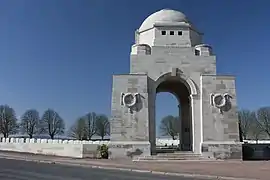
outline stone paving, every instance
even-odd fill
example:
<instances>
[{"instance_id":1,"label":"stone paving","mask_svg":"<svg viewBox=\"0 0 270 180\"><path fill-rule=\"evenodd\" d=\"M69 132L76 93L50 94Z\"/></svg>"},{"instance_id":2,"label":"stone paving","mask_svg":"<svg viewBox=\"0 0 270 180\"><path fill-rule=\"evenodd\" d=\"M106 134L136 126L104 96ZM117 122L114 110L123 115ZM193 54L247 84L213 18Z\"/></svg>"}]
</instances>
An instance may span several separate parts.
<instances>
[{"instance_id":1,"label":"stone paving","mask_svg":"<svg viewBox=\"0 0 270 180\"><path fill-rule=\"evenodd\" d=\"M234 160L226 161L161 161L142 161L136 162L125 160L105 160L83 159L75 159L50 156L14 153L0 152L0 158L11 157L18 159L32 160L49 161L57 163L74 165L89 166L98 166L118 168L125 168L143 170L157 171L166 172L179 173L192 174L207 175L220 176L240 178L249 179L270 180L270 161L255 161L249 162L245 161L232 161Z\"/></svg>"}]
</instances>

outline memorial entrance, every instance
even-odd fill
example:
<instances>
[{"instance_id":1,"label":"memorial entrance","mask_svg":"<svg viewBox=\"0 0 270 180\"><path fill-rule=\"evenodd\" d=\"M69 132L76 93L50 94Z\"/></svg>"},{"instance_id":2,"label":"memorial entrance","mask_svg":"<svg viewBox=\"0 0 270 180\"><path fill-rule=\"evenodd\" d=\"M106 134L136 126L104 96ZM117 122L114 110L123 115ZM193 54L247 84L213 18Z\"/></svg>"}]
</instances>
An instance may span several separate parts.
<instances>
[{"instance_id":1,"label":"memorial entrance","mask_svg":"<svg viewBox=\"0 0 270 180\"><path fill-rule=\"evenodd\" d=\"M235 76L224 76L216 74L216 56L213 54L212 47L202 42L203 34L198 31L182 12L169 9L164 9L154 13L145 19L139 29L135 31L135 44L131 47L130 64L130 74L113 75L111 115L111 139L109 147L110 154L110 158L120 158L127 157L131 158L140 157L150 157L156 152L156 125L155 121L156 101L156 94L160 92L168 92L173 94L177 98L180 105L179 109L181 118L180 144L180 150L185 151L208 158L228 159L229 158L241 158L241 144L239 140L239 136L235 82Z\"/></svg>"}]
</instances>

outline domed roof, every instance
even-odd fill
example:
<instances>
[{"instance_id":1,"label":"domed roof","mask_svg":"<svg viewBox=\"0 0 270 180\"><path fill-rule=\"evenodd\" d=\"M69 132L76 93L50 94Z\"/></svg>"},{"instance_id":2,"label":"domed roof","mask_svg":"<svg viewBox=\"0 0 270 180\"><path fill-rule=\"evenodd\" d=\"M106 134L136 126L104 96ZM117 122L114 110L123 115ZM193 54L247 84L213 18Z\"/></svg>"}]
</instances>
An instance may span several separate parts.
<instances>
[{"instance_id":1,"label":"domed roof","mask_svg":"<svg viewBox=\"0 0 270 180\"><path fill-rule=\"evenodd\" d=\"M142 31L153 27L154 24L158 22L166 22L170 23L177 22L188 22L188 20L186 16L181 12L175 10L169 9L163 9L161 10L156 12L147 17L142 24L139 29L139 31Z\"/></svg>"}]
</instances>

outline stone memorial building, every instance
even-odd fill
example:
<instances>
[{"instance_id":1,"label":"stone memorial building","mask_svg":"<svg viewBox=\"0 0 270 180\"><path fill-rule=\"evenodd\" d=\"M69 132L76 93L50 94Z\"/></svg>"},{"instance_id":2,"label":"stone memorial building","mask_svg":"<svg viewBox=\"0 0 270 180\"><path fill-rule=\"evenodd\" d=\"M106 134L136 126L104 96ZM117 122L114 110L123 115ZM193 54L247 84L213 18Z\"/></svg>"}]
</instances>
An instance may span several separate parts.
<instances>
[{"instance_id":1,"label":"stone memorial building","mask_svg":"<svg viewBox=\"0 0 270 180\"><path fill-rule=\"evenodd\" d=\"M135 44L131 46L130 63L130 74L113 75L111 111L111 141L109 146L109 150L112 158L135 157L135 156L146 157L155 154L156 144L156 133L155 106L156 94L160 92L168 92L173 94L178 99L179 105L179 112L181 119L180 146L180 151L185 151L205 157L225 159L226 158L241 158L241 144L239 141L239 134L237 108L237 102L234 76L222 75L216 75L216 57L210 45L204 44L202 40L203 36L188 19L183 13L169 9L164 9L154 13L147 17L141 25L139 29L135 31Z\"/></svg>"}]
</instances>

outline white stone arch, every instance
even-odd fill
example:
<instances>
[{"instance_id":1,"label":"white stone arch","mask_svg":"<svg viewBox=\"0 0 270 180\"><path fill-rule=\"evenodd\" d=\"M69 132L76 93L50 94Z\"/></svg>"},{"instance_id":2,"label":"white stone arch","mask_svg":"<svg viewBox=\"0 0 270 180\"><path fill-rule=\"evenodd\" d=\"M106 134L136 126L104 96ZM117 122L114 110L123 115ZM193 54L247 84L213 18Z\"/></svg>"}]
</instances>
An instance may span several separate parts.
<instances>
[{"instance_id":1,"label":"white stone arch","mask_svg":"<svg viewBox=\"0 0 270 180\"><path fill-rule=\"evenodd\" d=\"M187 88L189 92L190 96L189 95L191 106L191 118L192 138L191 136L192 144L192 152L200 154L201 152L201 141L202 143L201 136L202 132L201 131L201 127L202 125L199 114L200 114L199 99L199 91L194 81L183 73L179 73L178 72L176 76L173 76L171 72L167 72L160 75L160 76L155 79L154 88L155 93L156 95L156 90L159 85L163 82L172 78L174 78L178 80L184 84Z\"/></svg>"},{"instance_id":2,"label":"white stone arch","mask_svg":"<svg viewBox=\"0 0 270 180\"><path fill-rule=\"evenodd\" d=\"M155 80L155 90L158 86L158 85L172 77L177 77L178 77L181 82L185 84L188 89L190 93L190 95L194 96L198 95L198 90L196 85L192 79L183 74L182 73L177 75L178 76L172 76L171 73L172 72L167 72L162 74L156 79Z\"/></svg>"}]
</instances>

